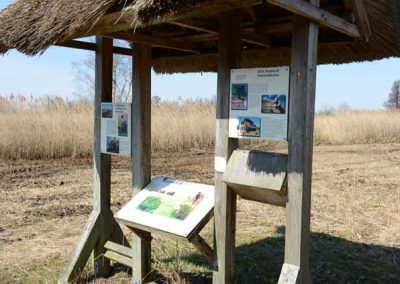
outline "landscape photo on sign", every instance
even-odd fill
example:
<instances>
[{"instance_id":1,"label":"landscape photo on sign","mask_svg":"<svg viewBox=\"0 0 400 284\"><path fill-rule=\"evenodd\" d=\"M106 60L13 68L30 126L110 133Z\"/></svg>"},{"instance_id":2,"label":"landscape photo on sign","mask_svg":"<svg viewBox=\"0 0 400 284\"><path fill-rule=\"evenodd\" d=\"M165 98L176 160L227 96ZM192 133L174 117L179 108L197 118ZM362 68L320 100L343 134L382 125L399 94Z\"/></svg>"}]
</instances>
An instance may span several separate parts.
<instances>
[{"instance_id":1,"label":"landscape photo on sign","mask_svg":"<svg viewBox=\"0 0 400 284\"><path fill-rule=\"evenodd\" d=\"M111 103L102 103L102 118L113 118L113 104Z\"/></svg>"},{"instance_id":2,"label":"landscape photo on sign","mask_svg":"<svg viewBox=\"0 0 400 284\"><path fill-rule=\"evenodd\" d=\"M118 136L122 136L127 137L128 135L128 113L118 114Z\"/></svg>"},{"instance_id":3,"label":"landscape photo on sign","mask_svg":"<svg viewBox=\"0 0 400 284\"><path fill-rule=\"evenodd\" d=\"M231 97L231 109L234 110L247 110L248 108L248 84L232 84Z\"/></svg>"},{"instance_id":4,"label":"landscape photo on sign","mask_svg":"<svg viewBox=\"0 0 400 284\"><path fill-rule=\"evenodd\" d=\"M286 95L262 95L261 98L261 113L280 114L285 114L286 112Z\"/></svg>"},{"instance_id":5,"label":"landscape photo on sign","mask_svg":"<svg viewBox=\"0 0 400 284\"><path fill-rule=\"evenodd\" d=\"M240 136L259 137L260 137L261 133L261 118L259 117L238 117L238 124L237 128L239 137Z\"/></svg>"},{"instance_id":6,"label":"landscape photo on sign","mask_svg":"<svg viewBox=\"0 0 400 284\"><path fill-rule=\"evenodd\" d=\"M114 153L118 154L120 153L119 144L119 139L116 137L111 136L107 136L106 147L106 151L109 153Z\"/></svg>"},{"instance_id":7,"label":"landscape photo on sign","mask_svg":"<svg viewBox=\"0 0 400 284\"><path fill-rule=\"evenodd\" d=\"M204 195L200 192L193 196L189 196L186 198L174 196L175 192L173 191L160 191L152 193L142 201L137 208L139 210L150 213L182 221L197 207L204 197Z\"/></svg>"}]
</instances>

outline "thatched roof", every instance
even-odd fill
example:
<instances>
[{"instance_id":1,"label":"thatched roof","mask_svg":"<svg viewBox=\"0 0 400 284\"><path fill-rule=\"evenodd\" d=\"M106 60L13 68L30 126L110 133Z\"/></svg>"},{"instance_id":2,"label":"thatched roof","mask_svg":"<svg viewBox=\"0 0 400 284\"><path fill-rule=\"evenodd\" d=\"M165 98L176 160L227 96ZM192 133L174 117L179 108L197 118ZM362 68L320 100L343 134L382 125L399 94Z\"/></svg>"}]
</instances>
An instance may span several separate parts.
<instances>
[{"instance_id":1,"label":"thatched roof","mask_svg":"<svg viewBox=\"0 0 400 284\"><path fill-rule=\"evenodd\" d=\"M142 42L147 39L153 46L153 66L157 72L180 72L215 71L217 66L218 10L238 4L244 9L243 40L243 67L252 67L285 65L289 63L290 57L291 30L292 14L265 1L238 0L87 0L18 0L0 13L0 54L10 48L14 48L28 55L38 54L51 45L61 43L70 39L88 35L105 35ZM325 27L321 27L319 62L324 63L341 63L379 59L394 56L400 56L400 0L365 0L364 5L368 16L371 32L367 41L357 40ZM321 8L352 21L349 10L342 0L321 0ZM173 17L180 22L162 20ZM207 5L213 9L200 10ZM177 17L185 12L185 17Z\"/></svg>"}]
</instances>

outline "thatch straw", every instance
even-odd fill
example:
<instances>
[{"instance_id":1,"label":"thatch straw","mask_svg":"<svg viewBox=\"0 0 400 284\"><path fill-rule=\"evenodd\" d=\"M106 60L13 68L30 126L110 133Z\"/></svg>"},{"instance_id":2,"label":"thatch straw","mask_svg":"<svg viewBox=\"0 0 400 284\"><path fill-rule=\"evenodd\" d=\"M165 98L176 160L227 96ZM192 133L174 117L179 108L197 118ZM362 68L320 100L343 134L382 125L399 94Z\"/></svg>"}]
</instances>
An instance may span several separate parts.
<instances>
[{"instance_id":1,"label":"thatch straw","mask_svg":"<svg viewBox=\"0 0 400 284\"><path fill-rule=\"evenodd\" d=\"M176 12L178 8L183 9L197 5L206 0L177 0L173 1L151 0L92 0L88 1L78 0L18 0L0 13L0 41L4 44L14 48L28 55L34 55L43 51L49 46L59 42L71 35L83 29L87 31L103 16L108 12L113 11L118 11L124 8L129 11L132 16L132 24L144 22L158 17L162 17L167 14Z\"/></svg>"},{"instance_id":2,"label":"thatch straw","mask_svg":"<svg viewBox=\"0 0 400 284\"><path fill-rule=\"evenodd\" d=\"M141 24L175 14L185 9L199 6L206 2L220 2L218 0L103 0L18 0L0 13L0 53L7 52L7 47L14 48L28 55L34 55L43 51L49 46L63 41L73 34L89 32L95 23L104 15L124 9L131 16L132 29L137 24ZM320 63L341 63L379 59L392 56L400 56L400 0L364 0L371 24L372 34L367 43L363 42L346 43L320 47ZM180 72L215 71L217 65L215 53L197 56L186 56L155 59L154 64L155 69L160 72ZM289 63L290 52L288 48L266 49L244 52L243 67L273 66L282 65Z\"/></svg>"}]
</instances>

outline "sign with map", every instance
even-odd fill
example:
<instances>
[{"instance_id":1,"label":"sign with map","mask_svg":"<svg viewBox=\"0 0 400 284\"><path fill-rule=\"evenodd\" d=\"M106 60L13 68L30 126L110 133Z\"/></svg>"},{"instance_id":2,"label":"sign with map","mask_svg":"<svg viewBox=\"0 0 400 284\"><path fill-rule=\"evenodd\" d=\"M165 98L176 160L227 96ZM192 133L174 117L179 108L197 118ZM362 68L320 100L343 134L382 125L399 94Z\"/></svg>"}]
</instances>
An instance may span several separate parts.
<instances>
[{"instance_id":1,"label":"sign with map","mask_svg":"<svg viewBox=\"0 0 400 284\"><path fill-rule=\"evenodd\" d=\"M289 67L281 67L277 68L231 69L231 84L230 107L229 132L229 136L233 138L261 139L268 140L287 140L287 132L289 89Z\"/></svg>"},{"instance_id":2,"label":"sign with map","mask_svg":"<svg viewBox=\"0 0 400 284\"><path fill-rule=\"evenodd\" d=\"M107 154L130 157L131 155L131 104L129 103L102 103L101 111L102 115L101 120L101 152Z\"/></svg>"},{"instance_id":3,"label":"sign with map","mask_svg":"<svg viewBox=\"0 0 400 284\"><path fill-rule=\"evenodd\" d=\"M195 228L211 211L214 205L214 187L209 185L200 184L180 181L160 177L155 179L144 189L139 193L125 206L115 215L115 218L126 225L134 227L138 225L185 237L187 237Z\"/></svg>"}]
</instances>

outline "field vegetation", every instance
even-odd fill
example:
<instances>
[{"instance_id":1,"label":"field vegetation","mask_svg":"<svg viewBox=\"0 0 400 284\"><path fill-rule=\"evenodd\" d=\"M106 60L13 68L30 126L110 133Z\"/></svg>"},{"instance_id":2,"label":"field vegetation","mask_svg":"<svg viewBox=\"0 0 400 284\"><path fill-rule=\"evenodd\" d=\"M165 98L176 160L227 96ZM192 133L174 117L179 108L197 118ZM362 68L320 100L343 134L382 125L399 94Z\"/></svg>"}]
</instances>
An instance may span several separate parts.
<instances>
[{"instance_id":1,"label":"field vegetation","mask_svg":"<svg viewBox=\"0 0 400 284\"><path fill-rule=\"evenodd\" d=\"M0 101L0 236L0 283L56 283L79 237L92 209L92 190L93 164L91 159L93 128L92 102L82 101L69 102L55 98L29 99L22 97L3 97ZM314 155L311 224L311 266L316 283L400 283L400 235L399 231L400 213L399 171L400 163L400 111L363 111L347 110L317 113ZM213 101L153 102L153 144L152 175L208 184L214 184L214 158L215 106ZM236 283L277 283L284 257L285 209L238 198L236 248ZM154 235L152 246L152 267L159 283L184 284L212 283L212 267L191 245ZM131 160L113 157L111 181L112 192L111 207L115 213L131 199ZM93 280L93 260L89 262L77 283L131 283L130 269L114 264L112 276L107 279ZM201 233L209 243L213 243L213 229L211 221ZM260 143L256 148L284 151L283 145ZM123 228L129 239L134 236L124 227Z\"/></svg>"},{"instance_id":2,"label":"field vegetation","mask_svg":"<svg viewBox=\"0 0 400 284\"><path fill-rule=\"evenodd\" d=\"M38 99L10 96L12 97L0 97L0 159L4 160L27 159L46 159L68 157L90 157L92 151L93 121L92 103L84 100L74 101L66 101L60 98L53 98L47 97ZM154 102L152 108L152 144L153 152L180 152L191 149L213 149L215 133L215 103L211 100L186 100L176 101ZM400 111L365 111L348 110L344 111L333 111L317 114L315 125L315 143L327 145L360 144L400 142Z\"/></svg>"}]
</instances>

